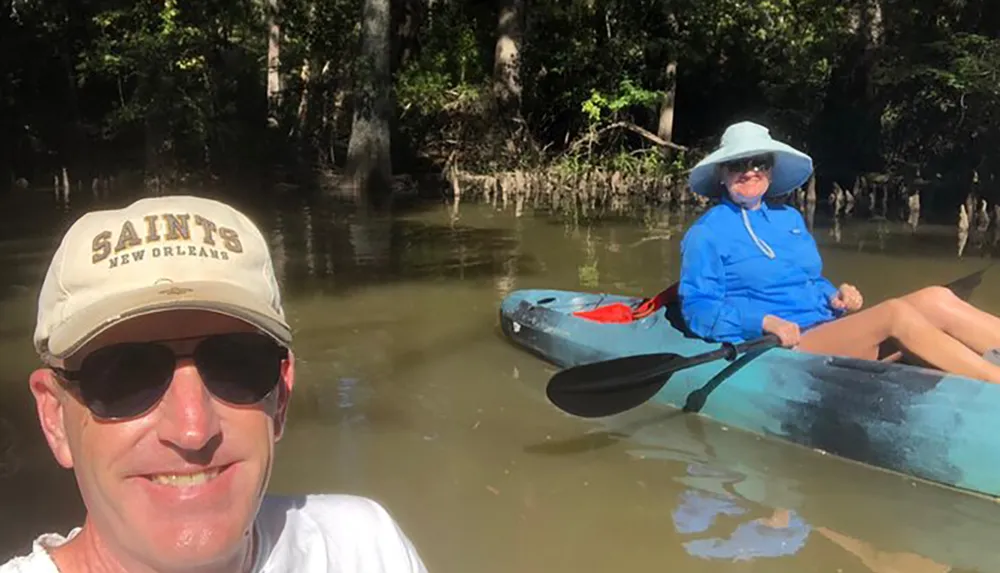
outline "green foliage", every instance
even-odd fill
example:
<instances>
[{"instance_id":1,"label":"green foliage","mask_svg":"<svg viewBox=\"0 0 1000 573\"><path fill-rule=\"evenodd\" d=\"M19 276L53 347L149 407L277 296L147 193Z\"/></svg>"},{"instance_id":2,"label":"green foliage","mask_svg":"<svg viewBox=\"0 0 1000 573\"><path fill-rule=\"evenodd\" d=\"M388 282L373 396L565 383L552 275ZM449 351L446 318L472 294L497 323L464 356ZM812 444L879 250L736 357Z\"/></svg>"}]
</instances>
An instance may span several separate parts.
<instances>
[{"instance_id":1,"label":"green foliage","mask_svg":"<svg viewBox=\"0 0 1000 573\"><path fill-rule=\"evenodd\" d=\"M664 97L663 91L645 89L636 85L629 77L621 80L616 93L607 95L593 89L589 98L583 102L581 108L592 126L601 123L605 119L617 117L619 112L634 106L645 108L654 112Z\"/></svg>"},{"instance_id":2,"label":"green foliage","mask_svg":"<svg viewBox=\"0 0 1000 573\"><path fill-rule=\"evenodd\" d=\"M874 78L884 99L884 108L879 118L885 146L884 153L892 171L911 172L921 165L924 173L938 173L967 186L977 174L994 181L1000 174L995 157L998 142L997 117L993 111L1000 103L1000 66L1000 40L975 34L955 34L945 39L932 36L925 43L892 50L877 68Z\"/></svg>"},{"instance_id":3,"label":"green foliage","mask_svg":"<svg viewBox=\"0 0 1000 573\"><path fill-rule=\"evenodd\" d=\"M99 124L101 138L110 141L146 141L147 149L166 162L183 159L195 165L207 166L215 149L240 138L241 128L217 120L233 110L233 101L220 101L219 96L233 92L227 79L220 76L217 58L229 56L240 49L238 41L249 36L236 22L260 18L260 14L250 2L233 2L225 12L206 4L182 5L173 0L142 0L123 6L100 11L90 16L91 41L79 53L75 68L77 84L82 88L92 87L94 91L114 90L116 97L108 100L108 107ZM228 69L232 77L240 77L245 71ZM256 74L256 63L245 59L241 65L252 65Z\"/></svg>"},{"instance_id":4,"label":"green foliage","mask_svg":"<svg viewBox=\"0 0 1000 573\"><path fill-rule=\"evenodd\" d=\"M481 24L477 19L469 17L459 4L445 3L438 5L430 15L431 23L425 31L425 41L419 56L398 72L396 79L396 93L399 106L403 114L417 113L423 116L447 112L476 102L482 94L483 88L489 79L484 48L480 43L477 27Z\"/></svg>"},{"instance_id":5,"label":"green foliage","mask_svg":"<svg viewBox=\"0 0 1000 573\"><path fill-rule=\"evenodd\" d=\"M396 92L402 116L414 111L425 116L444 112L452 108L460 108L472 102L478 101L481 96L481 86L457 81L447 73L421 69L415 66L406 68L399 73L396 85Z\"/></svg>"},{"instance_id":6,"label":"green foliage","mask_svg":"<svg viewBox=\"0 0 1000 573\"><path fill-rule=\"evenodd\" d=\"M409 17L413 35L396 39L393 78L397 129L393 144L436 168L455 155L467 169L492 170L547 163L569 172L599 167L635 174L679 174L734 121L753 118L815 156L819 175L848 185L864 170L939 175L962 194L977 173L985 189L1000 179L1000 60L1000 19L985 0L954 2L867 0L574 0L525 4L520 60L523 93L517 122L499 122L491 99L499 4L482 0L400 0L393 3L397 24ZM362 0L281 0L279 10L283 95L275 129L267 129L266 68L268 43L265 0L234 0L230 2L17 0L0 18L0 167L13 170L71 156L85 162L99 154L133 165L152 154L183 169L211 171L264 148L286 152L278 157L335 163L350 128L354 86L359 73L358 42ZM691 153L665 153L634 132L609 127L625 121L655 133L664 93L676 84L675 141L692 148ZM668 63L677 77L667 78Z\"/></svg>"}]
</instances>

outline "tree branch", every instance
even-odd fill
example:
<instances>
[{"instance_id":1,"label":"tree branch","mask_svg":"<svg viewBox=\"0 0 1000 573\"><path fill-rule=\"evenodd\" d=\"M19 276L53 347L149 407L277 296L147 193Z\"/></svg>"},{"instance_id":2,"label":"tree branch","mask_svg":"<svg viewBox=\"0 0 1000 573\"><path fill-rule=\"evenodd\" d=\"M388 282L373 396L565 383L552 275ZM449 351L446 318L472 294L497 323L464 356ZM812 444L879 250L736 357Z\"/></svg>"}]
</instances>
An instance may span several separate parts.
<instances>
[{"instance_id":1,"label":"tree branch","mask_svg":"<svg viewBox=\"0 0 1000 573\"><path fill-rule=\"evenodd\" d=\"M602 131L618 128L623 128L633 132L660 146L680 151L686 151L686 147L663 139L651 132L639 126L627 121L620 121L606 127Z\"/></svg>"},{"instance_id":2,"label":"tree branch","mask_svg":"<svg viewBox=\"0 0 1000 573\"><path fill-rule=\"evenodd\" d=\"M590 143L596 142L601 136L610 131L618 129L625 129L633 132L641 136L647 140L659 146L681 151L686 151L687 147L664 140L655 134L631 122L625 121L618 121L586 134L572 144L568 152L572 152L581 146Z\"/></svg>"}]
</instances>

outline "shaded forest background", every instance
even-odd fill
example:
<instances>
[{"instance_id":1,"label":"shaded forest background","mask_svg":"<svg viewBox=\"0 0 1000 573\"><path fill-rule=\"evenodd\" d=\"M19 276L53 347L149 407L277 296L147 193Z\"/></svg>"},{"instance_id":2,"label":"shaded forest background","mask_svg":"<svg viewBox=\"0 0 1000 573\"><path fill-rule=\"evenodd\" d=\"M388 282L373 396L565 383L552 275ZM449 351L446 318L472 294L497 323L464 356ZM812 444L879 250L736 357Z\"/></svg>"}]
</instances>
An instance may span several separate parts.
<instances>
[{"instance_id":1,"label":"shaded forest background","mask_svg":"<svg viewBox=\"0 0 1000 573\"><path fill-rule=\"evenodd\" d=\"M1000 147L1000 3L977 0L552 0L233 0L225 3L170 0L5 0L0 9L0 191L69 184L97 190L114 177L156 187L194 180L259 181L292 180L372 203L397 186L400 177L444 181L458 172L474 179L502 173L564 173L599 169L627 183L629 173L683 181L683 172L716 143L725 125L746 118L767 124L773 134L811 153L816 161L816 191L822 200L838 186L855 190L860 176L880 181L902 200L918 191L926 208L953 215L962 202L981 210L996 203Z\"/></svg>"}]
</instances>

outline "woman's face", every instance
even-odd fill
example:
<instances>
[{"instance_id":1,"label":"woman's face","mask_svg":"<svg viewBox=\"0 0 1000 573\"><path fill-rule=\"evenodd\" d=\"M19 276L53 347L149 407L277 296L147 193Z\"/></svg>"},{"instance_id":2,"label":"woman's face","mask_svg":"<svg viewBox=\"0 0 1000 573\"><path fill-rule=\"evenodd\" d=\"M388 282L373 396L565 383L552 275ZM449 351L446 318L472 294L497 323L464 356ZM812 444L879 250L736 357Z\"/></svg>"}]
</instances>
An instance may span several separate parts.
<instances>
[{"instance_id":1,"label":"woman's face","mask_svg":"<svg viewBox=\"0 0 1000 573\"><path fill-rule=\"evenodd\" d=\"M773 155L761 155L735 160L722 164L720 168L722 179L731 199L736 203L746 207L755 207L759 205L771 182L771 171L773 164Z\"/></svg>"}]
</instances>

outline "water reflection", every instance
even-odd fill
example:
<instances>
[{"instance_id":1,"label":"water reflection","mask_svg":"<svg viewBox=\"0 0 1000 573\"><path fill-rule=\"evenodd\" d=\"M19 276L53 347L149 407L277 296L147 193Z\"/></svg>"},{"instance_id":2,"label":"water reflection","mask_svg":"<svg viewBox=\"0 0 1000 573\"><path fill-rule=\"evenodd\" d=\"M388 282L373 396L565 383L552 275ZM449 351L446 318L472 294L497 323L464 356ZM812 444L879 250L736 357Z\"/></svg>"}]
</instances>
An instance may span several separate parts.
<instances>
[{"instance_id":1,"label":"water reflection","mask_svg":"<svg viewBox=\"0 0 1000 573\"><path fill-rule=\"evenodd\" d=\"M304 235L304 257L308 276L317 276L316 254L315 241L315 231L313 226L312 207L308 204L304 204L302 208L302 219ZM284 232L280 227L276 229L279 233Z\"/></svg>"},{"instance_id":2,"label":"water reflection","mask_svg":"<svg viewBox=\"0 0 1000 573\"><path fill-rule=\"evenodd\" d=\"M949 571L994 571L1000 569L993 547L1000 525L994 501L913 481L884 472L864 468L800 448L794 448L717 425L694 416L671 411L652 415L647 411L608 418L604 427L571 438L550 440L525 447L528 453L562 458L590 454L597 450L625 445L629 455L648 464L656 464L681 487L666 503L684 551L693 557L722 564L737 561L769 562L790 558L818 544L838 548L866 570L878 573L933 573Z\"/></svg>"},{"instance_id":3,"label":"water reflection","mask_svg":"<svg viewBox=\"0 0 1000 573\"><path fill-rule=\"evenodd\" d=\"M871 544L825 527L819 527L814 530L824 537L857 557L865 567L875 573L946 573L954 570L950 565L939 563L933 560L915 553L905 552L893 552L881 551Z\"/></svg>"},{"instance_id":4,"label":"water reflection","mask_svg":"<svg viewBox=\"0 0 1000 573\"><path fill-rule=\"evenodd\" d=\"M429 223L425 213L394 217L345 213L336 203L319 200L307 202L260 216L272 246L276 247L276 266L292 294L314 289L320 292L335 292L385 281L435 280L451 278L461 281L486 277L506 277L508 281L533 273L533 260L519 251L521 242L516 224L510 229L476 227L459 223L458 219Z\"/></svg>"},{"instance_id":5,"label":"water reflection","mask_svg":"<svg viewBox=\"0 0 1000 573\"><path fill-rule=\"evenodd\" d=\"M769 517L745 518L750 509L743 499L727 491L719 492L696 488L687 488L679 494L676 508L672 512L675 530L689 538L681 544L689 554L697 558L731 561L749 561L765 558L775 558L795 555L803 548L812 528L795 511L776 508ZM726 480L724 473L701 464L689 464L687 470L690 477ZM716 520L724 516L741 518L734 526L724 527L722 532L709 532Z\"/></svg>"},{"instance_id":6,"label":"water reflection","mask_svg":"<svg viewBox=\"0 0 1000 573\"><path fill-rule=\"evenodd\" d=\"M739 542L727 547L717 539L711 545L699 545L701 551L711 546L715 556L732 554L734 546L762 557L786 553L816 533L855 555L874 572L895 572L947 571L952 566L987 572L999 566L993 546L1000 529L1000 516L993 501L849 463L801 448L785 448L783 444L728 429L694 417L671 414L642 419L635 415L611 422L612 430L638 445L629 454L642 459L686 464L686 475L674 479L688 486L682 503L695 504L702 513L744 515L750 502L774 509L769 518L745 521L734 529L729 540Z\"/></svg>"},{"instance_id":7,"label":"water reflection","mask_svg":"<svg viewBox=\"0 0 1000 573\"><path fill-rule=\"evenodd\" d=\"M806 204L804 213L804 217L806 221L808 229L811 233L815 231L815 222L816 204L815 200Z\"/></svg>"},{"instance_id":8,"label":"water reflection","mask_svg":"<svg viewBox=\"0 0 1000 573\"><path fill-rule=\"evenodd\" d=\"M497 299L501 300L518 288L518 278L520 274L519 262L523 255L523 248L524 224L519 216L513 223L512 233L513 247L509 252L509 256L502 262L503 272L494 279L494 288L496 293Z\"/></svg>"},{"instance_id":9,"label":"water reflection","mask_svg":"<svg viewBox=\"0 0 1000 573\"><path fill-rule=\"evenodd\" d=\"M599 260L597 254L597 246L589 226L583 233L582 248L583 246L583 257L578 271L579 283L581 287L587 290L594 290L600 283Z\"/></svg>"},{"instance_id":10,"label":"water reflection","mask_svg":"<svg viewBox=\"0 0 1000 573\"><path fill-rule=\"evenodd\" d=\"M365 220L353 221L348 224L350 244L353 250L355 264L363 266L378 266L386 264L390 255L393 251L392 246L392 240L394 228L394 221L384 218ZM327 254L333 249L326 249Z\"/></svg>"}]
</instances>

